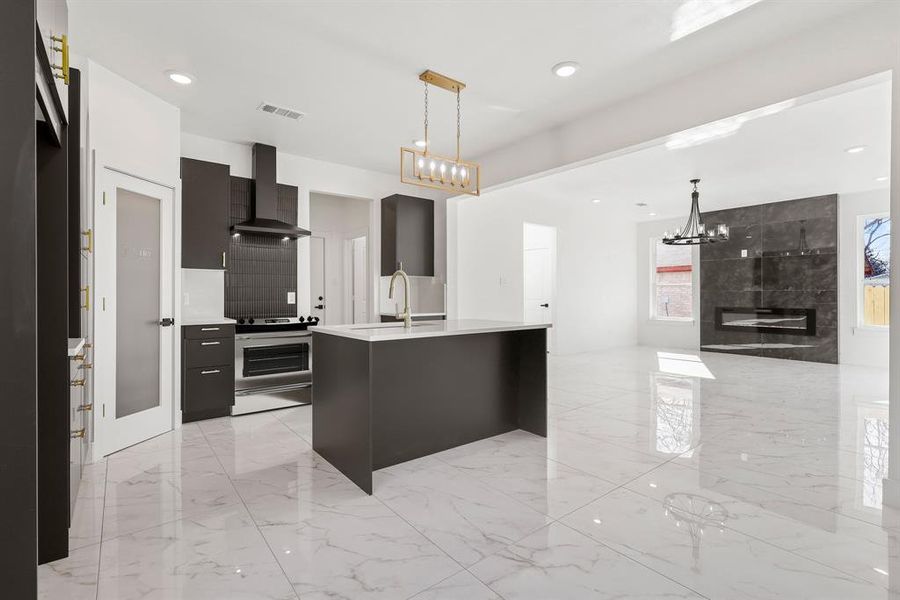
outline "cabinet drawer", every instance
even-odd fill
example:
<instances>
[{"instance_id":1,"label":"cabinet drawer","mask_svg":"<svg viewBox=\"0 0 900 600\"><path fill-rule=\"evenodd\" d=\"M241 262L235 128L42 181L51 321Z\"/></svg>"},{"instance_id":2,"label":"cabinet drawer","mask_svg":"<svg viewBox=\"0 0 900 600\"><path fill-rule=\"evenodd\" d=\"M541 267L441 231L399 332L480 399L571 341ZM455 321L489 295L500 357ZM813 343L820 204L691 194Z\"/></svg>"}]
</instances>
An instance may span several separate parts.
<instances>
[{"instance_id":1,"label":"cabinet drawer","mask_svg":"<svg viewBox=\"0 0 900 600\"><path fill-rule=\"evenodd\" d=\"M230 408L234 402L234 380L233 365L186 369L183 393L183 409L185 413L200 413L209 414L215 412L224 415L229 414Z\"/></svg>"},{"instance_id":2,"label":"cabinet drawer","mask_svg":"<svg viewBox=\"0 0 900 600\"><path fill-rule=\"evenodd\" d=\"M185 368L192 368L222 365L233 365L234 359L234 337L229 338L205 339L185 339L184 344L184 362Z\"/></svg>"},{"instance_id":3,"label":"cabinet drawer","mask_svg":"<svg viewBox=\"0 0 900 600\"><path fill-rule=\"evenodd\" d=\"M232 324L209 324L211 325L183 326L183 335L185 339L205 339L229 337L233 337L235 333L235 326Z\"/></svg>"}]
</instances>

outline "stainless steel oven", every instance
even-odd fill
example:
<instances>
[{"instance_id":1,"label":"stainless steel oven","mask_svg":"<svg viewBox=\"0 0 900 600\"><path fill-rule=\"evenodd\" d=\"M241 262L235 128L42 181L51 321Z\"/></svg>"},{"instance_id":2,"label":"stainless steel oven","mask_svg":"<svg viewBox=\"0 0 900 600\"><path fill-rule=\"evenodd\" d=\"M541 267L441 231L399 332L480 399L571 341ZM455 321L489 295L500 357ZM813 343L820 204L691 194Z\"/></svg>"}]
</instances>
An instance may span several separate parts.
<instances>
[{"instance_id":1,"label":"stainless steel oven","mask_svg":"<svg viewBox=\"0 0 900 600\"><path fill-rule=\"evenodd\" d=\"M278 318L261 320L239 319L236 327L235 344L235 404L232 411L233 416L310 403L309 389L312 385L312 334L307 328L316 324L316 319Z\"/></svg>"},{"instance_id":2,"label":"stainless steel oven","mask_svg":"<svg viewBox=\"0 0 900 600\"><path fill-rule=\"evenodd\" d=\"M312 356L311 348L312 336L309 331L281 331L258 333L237 333L235 339L235 395L272 391L283 391L311 385L310 379Z\"/></svg>"}]
</instances>

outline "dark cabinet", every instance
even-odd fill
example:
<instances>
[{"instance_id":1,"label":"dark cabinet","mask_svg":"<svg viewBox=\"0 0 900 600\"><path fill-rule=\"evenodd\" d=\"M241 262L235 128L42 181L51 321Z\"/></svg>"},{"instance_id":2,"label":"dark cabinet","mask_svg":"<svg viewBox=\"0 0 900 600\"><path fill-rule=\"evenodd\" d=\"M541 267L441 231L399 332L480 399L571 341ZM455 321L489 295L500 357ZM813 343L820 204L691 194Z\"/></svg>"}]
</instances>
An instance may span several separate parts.
<instances>
[{"instance_id":1,"label":"dark cabinet","mask_svg":"<svg viewBox=\"0 0 900 600\"><path fill-rule=\"evenodd\" d=\"M186 158L181 158L182 199L182 268L223 269L227 266L226 259L229 242L229 227L228 223L230 179L230 170L228 165L209 162Z\"/></svg>"},{"instance_id":2,"label":"dark cabinet","mask_svg":"<svg viewBox=\"0 0 900 600\"><path fill-rule=\"evenodd\" d=\"M382 233L381 238L381 275L390 275L401 266L410 276L434 276L434 202L427 199L396 194L381 200Z\"/></svg>"},{"instance_id":3,"label":"dark cabinet","mask_svg":"<svg viewBox=\"0 0 900 600\"><path fill-rule=\"evenodd\" d=\"M211 324L183 327L182 340L182 400L183 422L187 422L229 415L234 401L234 325L226 324Z\"/></svg>"}]
</instances>

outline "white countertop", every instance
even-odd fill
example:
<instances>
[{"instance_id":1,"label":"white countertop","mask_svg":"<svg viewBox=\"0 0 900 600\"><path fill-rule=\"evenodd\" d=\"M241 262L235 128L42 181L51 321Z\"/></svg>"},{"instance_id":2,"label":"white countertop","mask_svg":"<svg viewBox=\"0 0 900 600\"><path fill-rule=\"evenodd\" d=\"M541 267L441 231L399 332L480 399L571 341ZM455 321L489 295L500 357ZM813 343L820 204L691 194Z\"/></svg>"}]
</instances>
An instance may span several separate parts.
<instances>
[{"instance_id":1,"label":"white countertop","mask_svg":"<svg viewBox=\"0 0 900 600\"><path fill-rule=\"evenodd\" d=\"M403 322L346 325L334 326L317 326L310 331L344 337L370 342L412 339L486 333L551 328L550 323L532 323L467 319L463 320L416 321L410 329L403 328Z\"/></svg>"},{"instance_id":2,"label":"white countertop","mask_svg":"<svg viewBox=\"0 0 900 600\"><path fill-rule=\"evenodd\" d=\"M423 312L421 313L412 313L410 318L431 317L441 317L446 316L446 312ZM396 314L391 312L386 311L382 311L379 316L385 316L392 317L396 318Z\"/></svg>"},{"instance_id":3,"label":"white countertop","mask_svg":"<svg viewBox=\"0 0 900 600\"><path fill-rule=\"evenodd\" d=\"M82 349L85 343L85 338L68 338L68 357L72 358L78 354Z\"/></svg>"},{"instance_id":4,"label":"white countertop","mask_svg":"<svg viewBox=\"0 0 900 600\"><path fill-rule=\"evenodd\" d=\"M220 324L235 324L237 320L223 317L214 317L210 318L192 318L184 319L181 324L184 326L211 325Z\"/></svg>"}]
</instances>

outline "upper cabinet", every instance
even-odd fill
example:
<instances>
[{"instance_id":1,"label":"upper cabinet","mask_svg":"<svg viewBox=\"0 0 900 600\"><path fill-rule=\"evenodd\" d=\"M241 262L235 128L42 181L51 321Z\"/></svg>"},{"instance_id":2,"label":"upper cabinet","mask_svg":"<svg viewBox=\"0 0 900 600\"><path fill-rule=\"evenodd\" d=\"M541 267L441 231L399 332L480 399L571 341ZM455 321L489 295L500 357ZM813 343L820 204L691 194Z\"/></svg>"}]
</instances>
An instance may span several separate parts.
<instances>
[{"instance_id":1,"label":"upper cabinet","mask_svg":"<svg viewBox=\"0 0 900 600\"><path fill-rule=\"evenodd\" d=\"M226 257L229 244L229 228L228 223L229 205L230 171L229 166L221 164L186 158L181 158L182 199L182 267L200 269L227 269Z\"/></svg>"},{"instance_id":2,"label":"upper cabinet","mask_svg":"<svg viewBox=\"0 0 900 600\"><path fill-rule=\"evenodd\" d=\"M391 275L402 265L403 270L410 276L434 276L434 202L427 199L396 194L381 200L381 276Z\"/></svg>"},{"instance_id":3,"label":"upper cabinet","mask_svg":"<svg viewBox=\"0 0 900 600\"><path fill-rule=\"evenodd\" d=\"M35 5L37 21L46 55L51 65L51 70L57 92L61 101L60 107L65 120L68 113L68 84L63 78L62 69L63 65L62 46L60 39L68 34L68 8L66 0L37 0ZM61 68L53 68L52 65L56 65Z\"/></svg>"}]
</instances>

